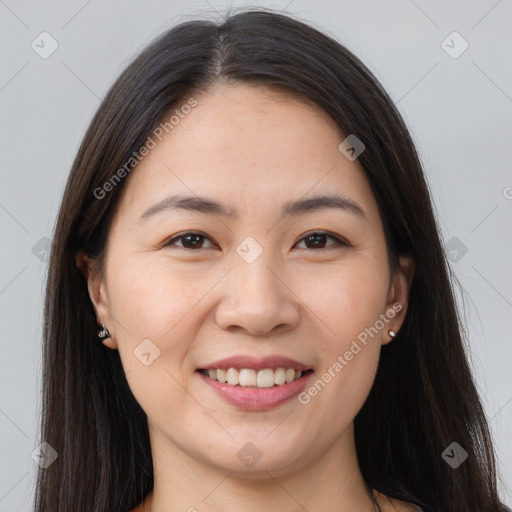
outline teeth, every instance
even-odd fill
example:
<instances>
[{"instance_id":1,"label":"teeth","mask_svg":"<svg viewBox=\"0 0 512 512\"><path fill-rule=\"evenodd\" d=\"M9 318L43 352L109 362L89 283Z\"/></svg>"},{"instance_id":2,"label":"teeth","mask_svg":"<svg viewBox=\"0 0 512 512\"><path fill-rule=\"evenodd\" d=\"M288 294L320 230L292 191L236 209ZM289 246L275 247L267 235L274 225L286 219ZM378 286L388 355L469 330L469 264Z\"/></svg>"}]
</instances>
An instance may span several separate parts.
<instances>
[{"instance_id":1,"label":"teeth","mask_svg":"<svg viewBox=\"0 0 512 512\"><path fill-rule=\"evenodd\" d=\"M253 369L241 369L239 373L239 385L244 387L249 386L256 386L257 380L259 383L259 374L257 378L256 371Z\"/></svg>"},{"instance_id":2,"label":"teeth","mask_svg":"<svg viewBox=\"0 0 512 512\"><path fill-rule=\"evenodd\" d=\"M277 385L281 385L285 383L286 381L286 370L283 368L277 368L274 373L275 383Z\"/></svg>"},{"instance_id":3,"label":"teeth","mask_svg":"<svg viewBox=\"0 0 512 512\"><path fill-rule=\"evenodd\" d=\"M239 372L238 370L233 368L229 368L226 375L227 383L231 385L235 385L239 384Z\"/></svg>"},{"instance_id":4,"label":"teeth","mask_svg":"<svg viewBox=\"0 0 512 512\"><path fill-rule=\"evenodd\" d=\"M292 368L287 369L283 368L258 370L250 369L240 369L231 368L227 369L212 369L202 372L208 375L211 379L216 380L222 383L227 383L234 386L245 387L250 387L269 388L275 385L281 385L292 382L298 379L302 376L303 372Z\"/></svg>"},{"instance_id":5,"label":"teeth","mask_svg":"<svg viewBox=\"0 0 512 512\"><path fill-rule=\"evenodd\" d=\"M275 382L274 371L271 369L264 369L258 371L257 382L257 387L263 388L266 387L271 387L273 386Z\"/></svg>"}]
</instances>

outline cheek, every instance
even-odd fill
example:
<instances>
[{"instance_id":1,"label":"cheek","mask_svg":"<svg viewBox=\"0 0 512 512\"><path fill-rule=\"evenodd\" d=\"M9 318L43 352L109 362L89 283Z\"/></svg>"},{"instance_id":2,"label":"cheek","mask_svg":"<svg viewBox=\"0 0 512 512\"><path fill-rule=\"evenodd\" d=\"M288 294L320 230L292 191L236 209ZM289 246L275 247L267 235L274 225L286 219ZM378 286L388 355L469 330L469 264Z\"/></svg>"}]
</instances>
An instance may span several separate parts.
<instances>
[{"instance_id":1,"label":"cheek","mask_svg":"<svg viewBox=\"0 0 512 512\"><path fill-rule=\"evenodd\" d=\"M143 255L139 258L128 259L117 268L111 280L113 291L115 295L116 310L119 320L132 326L128 331L136 333L139 337L152 335L160 339L180 322L189 309L208 289L207 279L184 274L179 268L162 259L151 258L147 255Z\"/></svg>"},{"instance_id":2,"label":"cheek","mask_svg":"<svg viewBox=\"0 0 512 512\"><path fill-rule=\"evenodd\" d=\"M183 391L187 376L184 372L182 365L194 336L188 316L193 314L191 308L205 292L199 286L181 273L176 271L167 263L149 258L147 254L140 257L125 258L110 274L110 287L114 313L118 327L118 349L130 388L134 396L143 409L150 417L165 417L169 427L180 428L180 418L166 418L169 411L190 407L190 398Z\"/></svg>"},{"instance_id":3,"label":"cheek","mask_svg":"<svg viewBox=\"0 0 512 512\"><path fill-rule=\"evenodd\" d=\"M173 339L184 340L188 338L183 331L189 324L185 318L194 316L193 308L196 304L201 312L200 301L224 272L209 270L196 262L180 263L164 257L152 258L147 253L130 257L118 258L119 264L111 269L110 287L116 318L126 328L121 330L120 336L125 337L129 334L132 339L131 344L137 343L146 338L154 339L156 343L168 343ZM344 343L354 338L377 320L387 299L386 295L388 283L387 267L377 255L368 250L359 252L353 251L335 263L311 263L290 272L288 284L305 303L305 316L312 316L307 323L316 323L323 333L320 337L329 341L333 338L338 341L332 345L332 349L341 350ZM181 336L171 336L173 331ZM329 344L324 348L330 352Z\"/></svg>"},{"instance_id":4,"label":"cheek","mask_svg":"<svg viewBox=\"0 0 512 512\"><path fill-rule=\"evenodd\" d=\"M359 254L348 261L344 261L337 270L329 272L329 277L316 275L317 287L308 295L304 289L305 302L322 321L317 323L320 330L316 337L322 362L317 378L326 384L320 383L316 386L323 396L317 403L343 403L345 410L341 413L335 408L328 413L332 421L343 421L354 416L360 408L372 386L380 355L381 339L384 329L374 330L387 301L389 278L387 263L381 264L379 259Z\"/></svg>"},{"instance_id":5,"label":"cheek","mask_svg":"<svg viewBox=\"0 0 512 512\"><path fill-rule=\"evenodd\" d=\"M314 277L310 276L304 289L305 302L324 322L328 336L324 337L327 341L331 338L336 341L330 344L334 348L341 350L366 329L374 325L383 311L388 298L389 273L387 267L371 255L357 254L326 271L318 272Z\"/></svg>"},{"instance_id":6,"label":"cheek","mask_svg":"<svg viewBox=\"0 0 512 512\"><path fill-rule=\"evenodd\" d=\"M112 310L115 317L118 348L123 365L134 394L143 406L151 407L150 400L162 401L165 395L179 401L181 395L174 396L178 383L183 381L182 365L194 336L194 329L189 320L194 314L193 307L208 288L186 278L167 264L144 255L122 259L117 267L112 266L109 277L109 294L112 301ZM155 396L155 389L164 391L162 397Z\"/></svg>"}]
</instances>

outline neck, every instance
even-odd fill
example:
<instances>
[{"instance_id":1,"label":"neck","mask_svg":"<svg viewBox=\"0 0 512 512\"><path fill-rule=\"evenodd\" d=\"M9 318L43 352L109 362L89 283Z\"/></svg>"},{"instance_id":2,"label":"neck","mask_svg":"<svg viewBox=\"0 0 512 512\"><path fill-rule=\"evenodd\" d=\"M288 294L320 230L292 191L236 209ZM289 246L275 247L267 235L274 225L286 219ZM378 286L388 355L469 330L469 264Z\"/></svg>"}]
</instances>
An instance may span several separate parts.
<instances>
[{"instance_id":1,"label":"neck","mask_svg":"<svg viewBox=\"0 0 512 512\"><path fill-rule=\"evenodd\" d=\"M149 423L152 450L154 475L154 488L145 501L144 512L162 512L172 510L211 512L221 510L225 512L237 512L241 509L248 512L258 512L265 509L283 512L295 512L299 510L321 510L325 512L375 512L376 508L371 499L358 465L354 442L353 423L324 453L301 466L297 463L285 469L266 468L261 464L259 472L244 475L218 467L184 452Z\"/></svg>"}]
</instances>

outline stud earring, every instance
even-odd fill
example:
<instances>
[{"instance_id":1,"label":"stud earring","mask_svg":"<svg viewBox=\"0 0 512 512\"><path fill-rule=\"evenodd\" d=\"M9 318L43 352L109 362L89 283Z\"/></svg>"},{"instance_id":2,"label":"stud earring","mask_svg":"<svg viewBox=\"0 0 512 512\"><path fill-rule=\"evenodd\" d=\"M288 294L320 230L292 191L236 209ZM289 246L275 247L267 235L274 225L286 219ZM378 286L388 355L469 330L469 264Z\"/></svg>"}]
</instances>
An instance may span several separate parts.
<instances>
[{"instance_id":1,"label":"stud earring","mask_svg":"<svg viewBox=\"0 0 512 512\"><path fill-rule=\"evenodd\" d=\"M389 335L392 339L393 340L396 338L396 334L393 330L389 330L388 333Z\"/></svg>"},{"instance_id":2,"label":"stud earring","mask_svg":"<svg viewBox=\"0 0 512 512\"><path fill-rule=\"evenodd\" d=\"M106 339L111 337L111 335L107 328L103 325L100 327L98 327L98 330L97 335L100 341L104 341Z\"/></svg>"}]
</instances>

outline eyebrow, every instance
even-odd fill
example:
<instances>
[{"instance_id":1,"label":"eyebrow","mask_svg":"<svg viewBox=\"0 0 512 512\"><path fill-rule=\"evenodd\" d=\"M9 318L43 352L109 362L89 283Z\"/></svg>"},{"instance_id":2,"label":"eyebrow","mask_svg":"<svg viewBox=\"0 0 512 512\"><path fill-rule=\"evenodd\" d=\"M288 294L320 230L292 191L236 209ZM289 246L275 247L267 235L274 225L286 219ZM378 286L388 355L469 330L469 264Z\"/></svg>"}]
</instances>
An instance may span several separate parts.
<instances>
[{"instance_id":1,"label":"eyebrow","mask_svg":"<svg viewBox=\"0 0 512 512\"><path fill-rule=\"evenodd\" d=\"M138 223L165 211L186 210L211 215L216 215L228 218L238 219L238 213L236 209L208 198L197 196L186 196L177 194L166 198L147 209L139 218ZM290 215L295 216L323 209L340 209L355 214L368 222L368 218L360 205L351 199L340 195L321 195L308 198L292 201L285 204L282 209L282 215Z\"/></svg>"}]
</instances>

